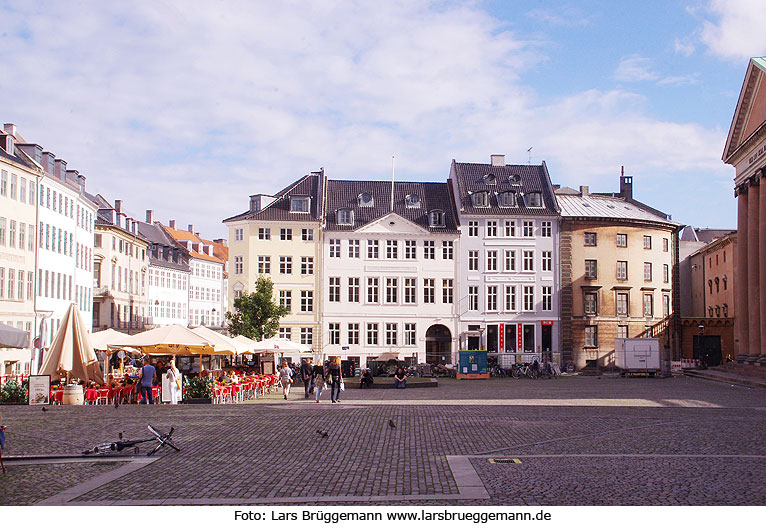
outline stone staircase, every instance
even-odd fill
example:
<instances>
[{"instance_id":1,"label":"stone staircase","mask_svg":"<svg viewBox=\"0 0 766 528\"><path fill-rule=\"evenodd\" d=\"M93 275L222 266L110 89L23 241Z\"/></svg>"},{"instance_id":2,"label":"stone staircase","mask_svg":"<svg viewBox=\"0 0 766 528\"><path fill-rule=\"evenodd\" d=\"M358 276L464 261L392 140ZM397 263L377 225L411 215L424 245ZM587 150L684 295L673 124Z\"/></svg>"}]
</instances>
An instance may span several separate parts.
<instances>
[{"instance_id":1,"label":"stone staircase","mask_svg":"<svg viewBox=\"0 0 766 528\"><path fill-rule=\"evenodd\" d=\"M726 373L734 374L751 378L756 378L766 380L766 366L748 365L731 362L723 365L711 368L710 370Z\"/></svg>"}]
</instances>

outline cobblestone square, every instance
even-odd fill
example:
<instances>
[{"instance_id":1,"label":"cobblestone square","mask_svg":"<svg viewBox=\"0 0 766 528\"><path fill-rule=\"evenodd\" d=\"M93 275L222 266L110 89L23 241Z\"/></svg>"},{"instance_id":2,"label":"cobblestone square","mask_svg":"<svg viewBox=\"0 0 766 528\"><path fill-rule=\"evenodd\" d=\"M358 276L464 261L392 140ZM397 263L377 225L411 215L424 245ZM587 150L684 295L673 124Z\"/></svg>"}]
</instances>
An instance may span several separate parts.
<instances>
[{"instance_id":1,"label":"cobblestone square","mask_svg":"<svg viewBox=\"0 0 766 528\"><path fill-rule=\"evenodd\" d=\"M766 391L691 378L641 379L573 376L550 380L497 379L472 381L440 380L437 388L394 390L347 390L340 405L303 399L302 390L286 401L274 393L251 403L231 405L49 407L45 413L39 407L11 406L0 408L9 439L4 453L9 473L0 479L0 504L231 504L293 504L656 505L765 505L766 447L763 438ZM109 459L72 463L13 461L19 455L76 455L98 443L116 440L120 431L129 439L148 438L147 423L162 429L177 428L173 438L182 452L163 451L141 468ZM490 463L489 458L517 458L520 464Z\"/></svg>"}]
</instances>

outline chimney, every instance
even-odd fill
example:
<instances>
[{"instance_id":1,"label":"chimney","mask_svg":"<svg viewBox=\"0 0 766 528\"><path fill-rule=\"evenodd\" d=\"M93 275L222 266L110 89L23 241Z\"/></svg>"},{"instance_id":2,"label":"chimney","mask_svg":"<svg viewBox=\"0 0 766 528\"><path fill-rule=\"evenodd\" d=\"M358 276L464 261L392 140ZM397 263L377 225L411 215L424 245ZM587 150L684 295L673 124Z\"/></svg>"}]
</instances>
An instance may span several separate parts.
<instances>
[{"instance_id":1,"label":"chimney","mask_svg":"<svg viewBox=\"0 0 766 528\"><path fill-rule=\"evenodd\" d=\"M505 166L505 155L503 154L494 154L490 156L491 160L491 166L497 167L501 167Z\"/></svg>"},{"instance_id":2,"label":"chimney","mask_svg":"<svg viewBox=\"0 0 766 528\"><path fill-rule=\"evenodd\" d=\"M153 223L153 211L151 210L146 210L146 223L152 225Z\"/></svg>"},{"instance_id":3,"label":"chimney","mask_svg":"<svg viewBox=\"0 0 766 528\"><path fill-rule=\"evenodd\" d=\"M189 224L188 227L187 231L190 233L192 233L194 232L194 228L193 224Z\"/></svg>"},{"instance_id":4,"label":"chimney","mask_svg":"<svg viewBox=\"0 0 766 528\"><path fill-rule=\"evenodd\" d=\"M67 173L66 165L67 167L67 162L62 159L55 159L55 163L54 172L53 172L58 178L65 181L67 177L66 173Z\"/></svg>"},{"instance_id":5,"label":"chimney","mask_svg":"<svg viewBox=\"0 0 766 528\"><path fill-rule=\"evenodd\" d=\"M194 233L193 233L197 238L201 238L200 235L200 233L198 232Z\"/></svg>"},{"instance_id":6,"label":"chimney","mask_svg":"<svg viewBox=\"0 0 766 528\"><path fill-rule=\"evenodd\" d=\"M115 203L114 208L117 213L122 213L122 200L115 200Z\"/></svg>"},{"instance_id":7,"label":"chimney","mask_svg":"<svg viewBox=\"0 0 766 528\"><path fill-rule=\"evenodd\" d=\"M17 128L15 124L9 123L5 123L4 126L4 131L8 134L15 137L16 135Z\"/></svg>"},{"instance_id":8,"label":"chimney","mask_svg":"<svg viewBox=\"0 0 766 528\"><path fill-rule=\"evenodd\" d=\"M633 196L632 191L632 176L624 176L624 166L621 166L620 187L620 196L624 199L628 200L632 200Z\"/></svg>"},{"instance_id":9,"label":"chimney","mask_svg":"<svg viewBox=\"0 0 766 528\"><path fill-rule=\"evenodd\" d=\"M176 224L175 220L169 220L169 227L175 230Z\"/></svg>"},{"instance_id":10,"label":"chimney","mask_svg":"<svg viewBox=\"0 0 766 528\"><path fill-rule=\"evenodd\" d=\"M587 196L590 194L589 191L589 186L581 186L579 187L580 191L580 194L583 196Z\"/></svg>"},{"instance_id":11,"label":"chimney","mask_svg":"<svg viewBox=\"0 0 766 528\"><path fill-rule=\"evenodd\" d=\"M221 239L214 239L214 242L223 245L224 247L228 247L228 244L226 239L219 238Z\"/></svg>"}]
</instances>

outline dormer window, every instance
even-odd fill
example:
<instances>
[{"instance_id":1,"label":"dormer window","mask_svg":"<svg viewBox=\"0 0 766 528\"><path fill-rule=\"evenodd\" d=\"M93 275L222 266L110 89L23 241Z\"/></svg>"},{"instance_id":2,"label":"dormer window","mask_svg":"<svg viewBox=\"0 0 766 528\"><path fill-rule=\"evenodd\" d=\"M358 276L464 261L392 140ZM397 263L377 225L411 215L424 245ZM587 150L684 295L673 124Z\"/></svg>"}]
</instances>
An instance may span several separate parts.
<instances>
[{"instance_id":1,"label":"dormer window","mask_svg":"<svg viewBox=\"0 0 766 528\"><path fill-rule=\"evenodd\" d=\"M445 225L444 212L441 210L433 210L429 212L429 227L444 227Z\"/></svg>"},{"instance_id":2,"label":"dormer window","mask_svg":"<svg viewBox=\"0 0 766 528\"><path fill-rule=\"evenodd\" d=\"M358 195L358 203L359 207L373 207L374 203L373 197L370 193L364 192Z\"/></svg>"},{"instance_id":3,"label":"dormer window","mask_svg":"<svg viewBox=\"0 0 766 528\"><path fill-rule=\"evenodd\" d=\"M534 192L530 192L525 195L526 207L543 207L541 193L536 191Z\"/></svg>"},{"instance_id":4,"label":"dormer window","mask_svg":"<svg viewBox=\"0 0 766 528\"><path fill-rule=\"evenodd\" d=\"M512 192L502 192L497 195L498 205L501 207L516 207L516 193Z\"/></svg>"},{"instance_id":5,"label":"dormer window","mask_svg":"<svg viewBox=\"0 0 766 528\"><path fill-rule=\"evenodd\" d=\"M406 207L411 208L420 208L421 204L420 197L416 194L408 194L405 198Z\"/></svg>"},{"instance_id":6,"label":"dormer window","mask_svg":"<svg viewBox=\"0 0 766 528\"><path fill-rule=\"evenodd\" d=\"M353 209L341 209L337 210L336 215L336 223L339 225L354 225L354 220Z\"/></svg>"},{"instance_id":7,"label":"dormer window","mask_svg":"<svg viewBox=\"0 0 766 528\"><path fill-rule=\"evenodd\" d=\"M496 177L495 175L490 173L491 174L485 174L483 178L484 184L489 185L496 185Z\"/></svg>"},{"instance_id":8,"label":"dormer window","mask_svg":"<svg viewBox=\"0 0 766 528\"><path fill-rule=\"evenodd\" d=\"M480 192L476 192L472 194L473 205L476 207L489 207L488 191L481 191Z\"/></svg>"},{"instance_id":9,"label":"dormer window","mask_svg":"<svg viewBox=\"0 0 766 528\"><path fill-rule=\"evenodd\" d=\"M290 213L309 213L310 201L310 197L306 196L291 196L290 199Z\"/></svg>"},{"instance_id":10,"label":"dormer window","mask_svg":"<svg viewBox=\"0 0 766 528\"><path fill-rule=\"evenodd\" d=\"M521 179L520 175L516 174L513 174L509 179L509 180L512 185L519 186L521 185Z\"/></svg>"}]
</instances>

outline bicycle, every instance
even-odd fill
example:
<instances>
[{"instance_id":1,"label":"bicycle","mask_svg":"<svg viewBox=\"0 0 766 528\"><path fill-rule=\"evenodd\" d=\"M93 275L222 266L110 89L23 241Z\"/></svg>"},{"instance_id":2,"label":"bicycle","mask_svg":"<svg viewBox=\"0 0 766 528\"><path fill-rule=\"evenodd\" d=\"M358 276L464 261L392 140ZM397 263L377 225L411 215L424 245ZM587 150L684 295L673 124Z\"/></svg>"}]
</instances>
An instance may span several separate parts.
<instances>
[{"instance_id":1,"label":"bicycle","mask_svg":"<svg viewBox=\"0 0 766 528\"><path fill-rule=\"evenodd\" d=\"M512 370L512 377L518 380L521 376L525 376L531 379L536 379L538 376L537 370L534 369L529 363L519 364L518 363L513 365Z\"/></svg>"}]
</instances>

